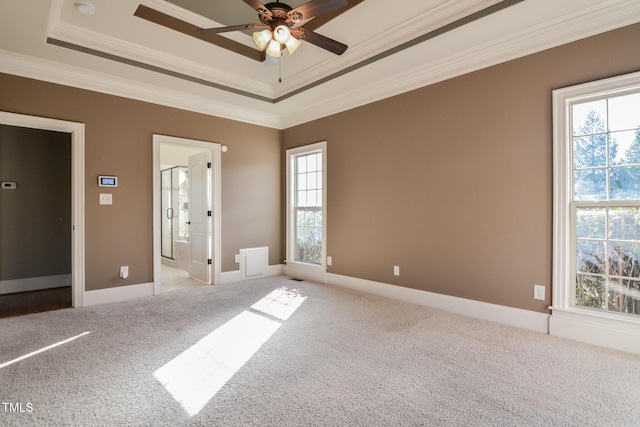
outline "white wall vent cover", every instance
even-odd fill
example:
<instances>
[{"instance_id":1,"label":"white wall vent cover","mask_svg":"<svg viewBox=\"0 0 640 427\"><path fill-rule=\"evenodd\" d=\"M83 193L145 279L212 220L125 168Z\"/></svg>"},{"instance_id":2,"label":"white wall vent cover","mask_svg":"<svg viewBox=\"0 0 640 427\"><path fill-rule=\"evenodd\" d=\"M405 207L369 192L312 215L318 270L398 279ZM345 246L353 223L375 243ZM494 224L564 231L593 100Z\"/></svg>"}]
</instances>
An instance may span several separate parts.
<instances>
[{"instance_id":1,"label":"white wall vent cover","mask_svg":"<svg viewBox=\"0 0 640 427\"><path fill-rule=\"evenodd\" d=\"M268 252L268 247L261 247L255 248L240 249L240 262L241 280L256 278L266 275L268 268L268 261L269 257Z\"/></svg>"}]
</instances>

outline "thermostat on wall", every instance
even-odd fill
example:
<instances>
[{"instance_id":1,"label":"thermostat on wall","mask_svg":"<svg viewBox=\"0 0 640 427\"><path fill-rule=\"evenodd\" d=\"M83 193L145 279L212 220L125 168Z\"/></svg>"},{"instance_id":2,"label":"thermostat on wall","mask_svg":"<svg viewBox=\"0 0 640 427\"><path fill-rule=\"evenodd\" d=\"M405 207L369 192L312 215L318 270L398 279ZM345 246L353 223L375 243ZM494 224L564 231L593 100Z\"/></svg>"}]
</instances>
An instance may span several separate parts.
<instances>
[{"instance_id":1,"label":"thermostat on wall","mask_svg":"<svg viewBox=\"0 0 640 427\"><path fill-rule=\"evenodd\" d=\"M16 182L13 182L5 181L1 183L1 188L4 189L10 189L12 190L17 188L17 186Z\"/></svg>"},{"instance_id":2,"label":"thermostat on wall","mask_svg":"<svg viewBox=\"0 0 640 427\"><path fill-rule=\"evenodd\" d=\"M115 176L98 176L98 185L101 187L117 187L117 177Z\"/></svg>"}]
</instances>

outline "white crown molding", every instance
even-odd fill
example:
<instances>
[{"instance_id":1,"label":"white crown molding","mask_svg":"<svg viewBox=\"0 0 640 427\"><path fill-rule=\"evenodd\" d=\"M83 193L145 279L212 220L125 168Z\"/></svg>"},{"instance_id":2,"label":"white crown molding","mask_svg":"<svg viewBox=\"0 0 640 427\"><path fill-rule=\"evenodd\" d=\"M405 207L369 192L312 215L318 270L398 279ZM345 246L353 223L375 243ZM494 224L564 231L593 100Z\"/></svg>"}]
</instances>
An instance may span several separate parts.
<instances>
[{"instance_id":1,"label":"white crown molding","mask_svg":"<svg viewBox=\"0 0 640 427\"><path fill-rule=\"evenodd\" d=\"M311 67L290 77L275 87L275 98L279 97L296 90L337 72L348 68L409 41L491 6L501 0L474 0L460 1L450 0L422 13L407 21L400 27L392 31L380 33L376 36L354 46L350 46L343 55L334 57L319 64L315 64Z\"/></svg>"},{"instance_id":2,"label":"white crown molding","mask_svg":"<svg viewBox=\"0 0 640 427\"><path fill-rule=\"evenodd\" d=\"M305 104L305 108L300 108L300 102L295 102L295 96L275 106L267 103L257 108L242 107L207 97L192 95L146 83L111 76L76 67L6 51L0 50L0 71L31 78L178 108L278 129L283 129L393 96L464 74L617 28L640 22L640 3L636 0L609 0L566 17L545 23L506 37L445 58L435 63L429 63L365 85L360 84L351 91ZM355 73L367 72L363 69L336 79L349 78ZM52 14L56 12L56 1L52 6ZM333 83L328 81L326 89Z\"/></svg>"},{"instance_id":3,"label":"white crown molding","mask_svg":"<svg viewBox=\"0 0 640 427\"><path fill-rule=\"evenodd\" d=\"M68 86L157 104L210 115L242 122L278 129L282 129L280 120L278 116L253 109L240 107L207 97L194 95L132 80L117 77L51 61L19 54L0 49L0 72Z\"/></svg>"},{"instance_id":4,"label":"white crown molding","mask_svg":"<svg viewBox=\"0 0 640 427\"><path fill-rule=\"evenodd\" d=\"M214 68L205 66L200 63L192 61L109 36L79 28L72 25L58 21L50 24L48 36L52 38L130 60L140 62L214 83L269 98L273 98L273 90L271 85L240 77L230 73L226 73Z\"/></svg>"},{"instance_id":5,"label":"white crown molding","mask_svg":"<svg viewBox=\"0 0 640 427\"><path fill-rule=\"evenodd\" d=\"M349 92L342 92L334 97L326 98L303 109L299 109L291 114L281 116L284 129L374 102L465 74L535 53L608 31L636 23L640 21L640 4L635 0L612 0L584 10L560 19L554 20L508 36L444 58L437 62L426 64L366 85L361 85Z\"/></svg>"}]
</instances>

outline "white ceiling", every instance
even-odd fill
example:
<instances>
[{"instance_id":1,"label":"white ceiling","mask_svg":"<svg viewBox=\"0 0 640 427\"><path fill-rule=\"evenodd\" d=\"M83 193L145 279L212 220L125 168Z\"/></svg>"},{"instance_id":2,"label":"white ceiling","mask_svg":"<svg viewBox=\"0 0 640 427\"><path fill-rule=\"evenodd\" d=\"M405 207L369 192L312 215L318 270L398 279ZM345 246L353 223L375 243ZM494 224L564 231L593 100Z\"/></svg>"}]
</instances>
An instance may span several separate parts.
<instances>
[{"instance_id":1,"label":"white ceiling","mask_svg":"<svg viewBox=\"0 0 640 427\"><path fill-rule=\"evenodd\" d=\"M134 16L140 4L202 28L258 22L257 14L241 0L82 0L95 6L94 16L83 15L74 7L75 0L3 0L0 4L0 72L8 73L103 92L281 129L401 93L472 71L640 21L640 0L452 0L366 0L318 28L316 32L349 45L344 55L337 56L306 42L292 55L284 54L280 66L268 66L228 50ZM228 37L255 49L250 32L232 32ZM483 16L462 25L461 20L474 16ZM287 2L294 7L306 2L298 0Z\"/></svg>"}]
</instances>

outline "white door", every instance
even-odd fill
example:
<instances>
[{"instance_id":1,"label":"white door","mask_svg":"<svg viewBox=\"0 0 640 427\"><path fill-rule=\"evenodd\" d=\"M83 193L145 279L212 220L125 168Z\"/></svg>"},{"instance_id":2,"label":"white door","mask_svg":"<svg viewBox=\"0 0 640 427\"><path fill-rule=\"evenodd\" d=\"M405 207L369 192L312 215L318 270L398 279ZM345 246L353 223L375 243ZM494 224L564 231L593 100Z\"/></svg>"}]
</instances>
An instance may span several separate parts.
<instances>
[{"instance_id":1,"label":"white door","mask_svg":"<svg viewBox=\"0 0 640 427\"><path fill-rule=\"evenodd\" d=\"M209 170L208 166L211 162L211 153L208 151L189 157L188 164L189 219L189 235L190 257L188 270L189 276L206 283L210 283L211 260L210 247L211 223L209 213L211 209L209 198Z\"/></svg>"}]
</instances>

